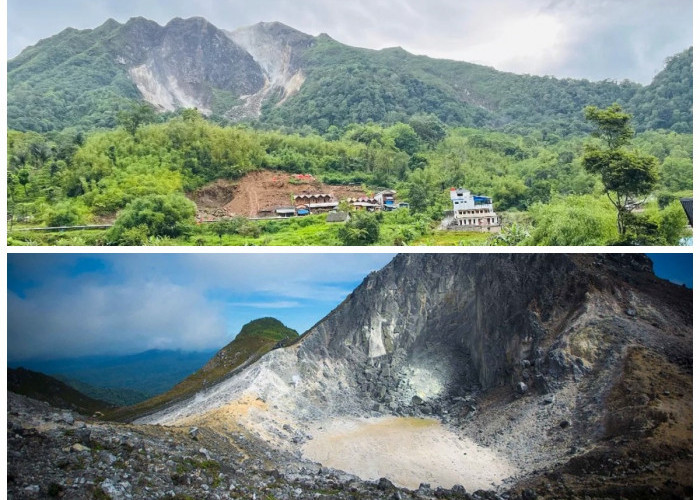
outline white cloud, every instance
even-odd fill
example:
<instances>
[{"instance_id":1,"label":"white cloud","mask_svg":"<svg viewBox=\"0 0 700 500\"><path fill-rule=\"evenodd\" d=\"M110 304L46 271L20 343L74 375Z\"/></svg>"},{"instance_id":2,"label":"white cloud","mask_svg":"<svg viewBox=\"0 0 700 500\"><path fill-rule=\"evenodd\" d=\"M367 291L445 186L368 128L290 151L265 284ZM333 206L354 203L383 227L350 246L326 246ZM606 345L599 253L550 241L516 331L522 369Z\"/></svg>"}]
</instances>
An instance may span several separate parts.
<instances>
[{"instance_id":1,"label":"white cloud","mask_svg":"<svg viewBox=\"0 0 700 500\"><path fill-rule=\"evenodd\" d=\"M8 258L8 353L11 359L68 357L104 353L132 353L154 348L196 350L222 347L235 335L243 323L257 317L252 310L260 310L259 316L269 315L274 311L293 320L296 328L309 327L344 298L367 273L382 267L393 257L388 254L92 254L12 254Z\"/></svg>"},{"instance_id":2,"label":"white cloud","mask_svg":"<svg viewBox=\"0 0 700 500\"><path fill-rule=\"evenodd\" d=\"M137 352L150 349L177 349L186 346L190 350L199 350L222 345L226 337L226 323L222 309L209 303L198 293L185 287L162 283L108 286L81 285L68 280L60 280L47 287L42 287L22 298L12 292L8 292L8 350L14 358L37 357L66 357L109 352Z\"/></svg>"}]
</instances>

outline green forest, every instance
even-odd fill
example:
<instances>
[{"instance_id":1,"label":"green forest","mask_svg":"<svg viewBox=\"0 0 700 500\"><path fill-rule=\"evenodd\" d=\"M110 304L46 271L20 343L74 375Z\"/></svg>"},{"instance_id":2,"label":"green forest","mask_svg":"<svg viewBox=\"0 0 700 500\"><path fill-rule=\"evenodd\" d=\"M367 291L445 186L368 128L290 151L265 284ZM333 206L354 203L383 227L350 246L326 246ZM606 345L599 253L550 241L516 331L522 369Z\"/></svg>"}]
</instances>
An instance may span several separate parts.
<instances>
[{"instance_id":1,"label":"green forest","mask_svg":"<svg viewBox=\"0 0 700 500\"><path fill-rule=\"evenodd\" d=\"M297 134L242 125L221 125L200 115L196 110L185 110L166 116L158 115L146 105L133 105L120 113L115 128L83 132L73 127L44 133L12 130L8 131L8 245L567 245L677 245L686 234L687 221L678 198L692 195L692 135L668 130L632 131L633 118L620 107L580 109L581 120L591 133L565 136L534 130L523 134L447 125L435 114L418 113L392 124L350 123L342 127L330 127L322 134L308 128ZM358 184L370 192L384 187L398 190L398 198L410 203L410 208L376 214L355 213L347 224L328 224L323 215L277 220L252 221L238 216L207 224L195 224L195 205L186 195L216 179L234 180L259 169L311 174L328 184ZM501 234L442 231L436 228L450 206L449 188L462 187L493 198L496 211L504 218ZM25 231L28 227L114 224L111 228L57 232ZM624 182L624 171L646 172L645 183L630 186ZM622 209L613 202L614 195L629 200Z\"/></svg>"}]
</instances>

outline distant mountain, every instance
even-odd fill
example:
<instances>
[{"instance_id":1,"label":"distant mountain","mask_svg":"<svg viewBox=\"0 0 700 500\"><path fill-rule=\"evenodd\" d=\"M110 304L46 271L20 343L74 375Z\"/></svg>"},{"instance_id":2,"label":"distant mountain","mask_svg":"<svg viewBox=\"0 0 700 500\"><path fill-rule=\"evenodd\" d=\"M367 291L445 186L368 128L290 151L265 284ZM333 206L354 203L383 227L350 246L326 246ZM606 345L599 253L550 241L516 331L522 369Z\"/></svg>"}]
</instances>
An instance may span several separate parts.
<instances>
[{"instance_id":1,"label":"distant mountain","mask_svg":"<svg viewBox=\"0 0 700 500\"><path fill-rule=\"evenodd\" d=\"M51 360L24 360L7 363L11 367L22 366L26 368L73 381L79 381L94 387L120 390L125 389L142 393L147 397L151 397L167 390L187 376L200 369L216 351L190 352L163 350L150 350L138 354L119 356L93 356Z\"/></svg>"},{"instance_id":2,"label":"distant mountain","mask_svg":"<svg viewBox=\"0 0 700 500\"><path fill-rule=\"evenodd\" d=\"M111 406L109 403L91 398L56 379L41 373L21 368L14 369L8 368L8 390L35 399L47 402L55 407L73 410L86 415L91 415L98 411L103 411Z\"/></svg>"},{"instance_id":3,"label":"distant mountain","mask_svg":"<svg viewBox=\"0 0 700 500\"><path fill-rule=\"evenodd\" d=\"M473 64L412 55L400 48L370 50L345 46L324 34L314 37L279 23L263 23L229 32L221 30L202 18L174 19L164 26L136 17L123 24L110 20L94 30L67 29L28 48L8 63L8 126L20 130L48 131L73 126L84 128L115 126L118 112L143 99L162 112L195 107L206 114L230 120L257 119L268 125L298 127L307 125L324 132L332 125L340 127L352 122L386 122L405 121L415 114L434 114L447 124L519 130L548 129L561 134L576 133L585 129L581 109L587 105L605 106L617 101L640 117L637 128L666 128L684 132L692 131L692 112L686 105L692 101L692 48L670 60L667 69L648 87L629 82L601 82L512 74Z\"/></svg>"},{"instance_id":4,"label":"distant mountain","mask_svg":"<svg viewBox=\"0 0 700 500\"><path fill-rule=\"evenodd\" d=\"M170 403L192 395L198 391L215 384L227 377L232 373L255 362L272 349L288 346L300 335L294 330L287 327L277 319L267 317L254 320L244 325L234 340L217 352L202 368L186 378L165 393L131 407L118 409L110 414L109 418L120 419L128 419L147 413Z\"/></svg>"},{"instance_id":5,"label":"distant mountain","mask_svg":"<svg viewBox=\"0 0 700 500\"><path fill-rule=\"evenodd\" d=\"M56 375L55 378L89 397L104 401L114 406L124 406L136 404L150 398L148 394L128 388L122 388L100 387L85 383L79 380L68 378L61 375Z\"/></svg>"}]
</instances>

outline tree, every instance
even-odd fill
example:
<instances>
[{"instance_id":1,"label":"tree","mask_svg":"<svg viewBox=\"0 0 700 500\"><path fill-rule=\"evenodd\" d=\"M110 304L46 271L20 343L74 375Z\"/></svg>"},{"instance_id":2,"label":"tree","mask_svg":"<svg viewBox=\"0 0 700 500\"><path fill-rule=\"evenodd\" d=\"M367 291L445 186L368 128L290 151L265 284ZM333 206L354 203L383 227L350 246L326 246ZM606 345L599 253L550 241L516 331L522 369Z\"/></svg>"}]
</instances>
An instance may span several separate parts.
<instances>
[{"instance_id":1,"label":"tree","mask_svg":"<svg viewBox=\"0 0 700 500\"><path fill-rule=\"evenodd\" d=\"M28 194L27 189L27 184L29 183L30 179L30 173L28 169L24 168L17 172L17 180L19 184L23 186L25 192L25 196L29 195Z\"/></svg>"},{"instance_id":2,"label":"tree","mask_svg":"<svg viewBox=\"0 0 700 500\"><path fill-rule=\"evenodd\" d=\"M584 146L583 165L587 172L601 175L606 195L617 211L617 227L619 235L624 236L629 219L627 215L634 208L640 205L639 197L646 196L653 190L659 179L658 163L655 157L624 149L629 144L634 132L630 124L631 115L623 111L619 104L614 104L605 110L590 106L586 107L584 112L586 119L594 123L595 128L591 136L602 139L606 147L602 148L591 144Z\"/></svg>"},{"instance_id":3,"label":"tree","mask_svg":"<svg viewBox=\"0 0 700 500\"><path fill-rule=\"evenodd\" d=\"M420 145L419 138L413 128L406 124L402 123L398 123L387 129L387 133L393 140L395 147L400 150L403 151L409 155L414 155L419 149Z\"/></svg>"},{"instance_id":4,"label":"tree","mask_svg":"<svg viewBox=\"0 0 700 500\"><path fill-rule=\"evenodd\" d=\"M440 141L446 137L447 133L444 124L434 115L420 114L422 115L415 115L409 120L409 124L420 138L423 141L430 147L435 147Z\"/></svg>"},{"instance_id":5,"label":"tree","mask_svg":"<svg viewBox=\"0 0 700 500\"><path fill-rule=\"evenodd\" d=\"M538 203L530 207L528 215L532 222L533 226L529 232L530 236L522 242L526 245L561 246L577 246L608 245L614 243L618 237L616 229L615 212L607 201L602 197L570 195L552 200L549 204Z\"/></svg>"},{"instance_id":6,"label":"tree","mask_svg":"<svg viewBox=\"0 0 700 500\"><path fill-rule=\"evenodd\" d=\"M374 244L379 240L379 223L376 217L371 214L363 212L358 212L353 215L352 219L339 229L338 236L344 246L362 246Z\"/></svg>"},{"instance_id":7,"label":"tree","mask_svg":"<svg viewBox=\"0 0 700 500\"><path fill-rule=\"evenodd\" d=\"M142 125L155 122L156 120L156 113L153 107L147 104L134 104L130 109L121 111L117 115L117 120L118 124L124 127L128 131L131 136L135 135L137 129Z\"/></svg>"},{"instance_id":8,"label":"tree","mask_svg":"<svg viewBox=\"0 0 700 500\"><path fill-rule=\"evenodd\" d=\"M435 213L428 214L432 216L438 215L433 218L438 218L442 215L441 210L432 211L431 209L436 206L441 209L441 203L444 198L444 194L440 184L440 179L437 173L431 168L417 169L411 173L407 182L407 189L406 198L410 205L412 213L427 213L431 211Z\"/></svg>"},{"instance_id":9,"label":"tree","mask_svg":"<svg viewBox=\"0 0 700 500\"><path fill-rule=\"evenodd\" d=\"M124 238L127 234L126 230L142 226L147 227L147 236L156 236L177 237L188 233L190 229L190 224L195 214L195 204L179 193L168 195L151 195L135 199L125 207L118 217L109 234L110 242L118 244L125 244Z\"/></svg>"}]
</instances>

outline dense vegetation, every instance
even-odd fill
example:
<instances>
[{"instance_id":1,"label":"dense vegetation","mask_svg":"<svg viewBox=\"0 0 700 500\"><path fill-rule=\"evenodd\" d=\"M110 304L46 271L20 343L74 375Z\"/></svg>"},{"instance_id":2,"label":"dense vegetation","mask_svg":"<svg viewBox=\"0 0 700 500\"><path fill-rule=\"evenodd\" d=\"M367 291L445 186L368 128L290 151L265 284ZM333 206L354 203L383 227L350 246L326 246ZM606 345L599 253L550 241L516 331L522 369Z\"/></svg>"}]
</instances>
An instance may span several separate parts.
<instances>
[{"instance_id":1,"label":"dense vegetation","mask_svg":"<svg viewBox=\"0 0 700 500\"><path fill-rule=\"evenodd\" d=\"M449 187L460 186L493 197L497 211L505 215L505 234L515 243L550 244L610 244L618 241L617 235L606 230L610 220L615 227L616 212L605 196L605 186L598 175L587 172L583 165L584 146L600 140L579 136L564 139L535 133L519 135L468 128L448 128L433 115L416 114L406 122L392 125L352 124L325 136L289 134L273 131L258 131L242 126L224 127L211 123L192 110L185 110L164 123L143 123L130 133L125 127L85 135L69 131L57 133L8 132L8 197L11 244L227 244L308 245L437 243L433 227L449 207ZM412 209L370 216L361 225L359 218L347 226L327 224L323 216L255 222L240 218L209 225L193 226L194 206L183 195L219 177L234 180L258 168L312 174L330 184L361 183L370 191L382 187L395 187ZM667 131L647 131L632 137L629 148L658 162L659 179L646 203L644 214L631 221L631 226L655 233L649 242L676 244L681 230L664 233L668 227L680 227L683 219L678 198L692 191L692 135ZM14 231L14 225L71 225L113 220L119 214L112 230L48 235ZM486 242L483 236L463 235L449 239L465 244ZM554 226L561 226L563 233L550 234ZM578 227L579 235L563 236Z\"/></svg>"},{"instance_id":2,"label":"dense vegetation","mask_svg":"<svg viewBox=\"0 0 700 500\"><path fill-rule=\"evenodd\" d=\"M69 409L87 415L91 415L97 411L103 411L110 406L107 402L93 399L58 380L45 374L21 368L16 369L8 368L7 374L8 390L35 399L47 402L55 407Z\"/></svg>"},{"instance_id":3,"label":"dense vegetation","mask_svg":"<svg viewBox=\"0 0 700 500\"><path fill-rule=\"evenodd\" d=\"M291 57L307 78L300 92L279 104L274 96L264 103L260 126L298 131L304 128L332 136L351 124L373 122L388 125L407 121L416 114L433 114L448 126L486 128L527 135L533 131L546 136L568 137L589 131L580 111L586 105L605 107L617 101L635 116L637 130L665 129L683 133L692 132L692 48L669 59L665 68L648 87L628 82L574 80L506 73L484 66L412 55L399 47L377 51L346 46L325 35L309 37L288 28L276 34L295 47ZM8 63L8 124L11 129L42 132L73 128L83 131L116 126L120 112L128 108L141 97L127 70L148 60L148 47L156 47L165 29L150 21L138 18L122 25L112 20L93 30L68 29L27 49ZM209 48L210 36L227 37L211 24L203 29L201 20L179 20L168 25L180 38L170 43L188 40L182 50ZM222 120L230 108L239 103L236 82L226 85L209 82L209 105L216 119ZM241 67L237 78L254 78ZM194 75L204 81L215 75ZM193 58L183 53L183 61ZM297 43L299 37L309 42Z\"/></svg>"}]
</instances>

